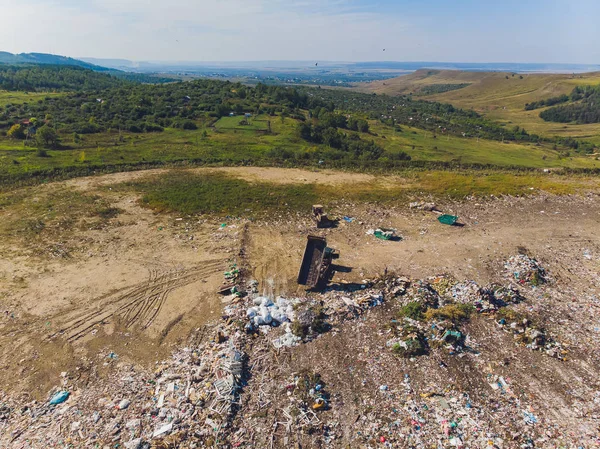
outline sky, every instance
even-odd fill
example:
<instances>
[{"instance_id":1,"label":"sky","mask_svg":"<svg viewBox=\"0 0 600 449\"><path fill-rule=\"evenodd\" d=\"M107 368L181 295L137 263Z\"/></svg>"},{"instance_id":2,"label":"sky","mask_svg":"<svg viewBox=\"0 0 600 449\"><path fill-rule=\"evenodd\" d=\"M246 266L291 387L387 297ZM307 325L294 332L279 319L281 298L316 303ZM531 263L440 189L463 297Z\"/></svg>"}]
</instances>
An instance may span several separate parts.
<instances>
[{"instance_id":1,"label":"sky","mask_svg":"<svg viewBox=\"0 0 600 449\"><path fill-rule=\"evenodd\" d=\"M139 61L231 61L295 60L314 61L388 61L493 62L600 64L600 0L113 0L0 0L0 51L50 53L76 57L119 58Z\"/></svg>"}]
</instances>

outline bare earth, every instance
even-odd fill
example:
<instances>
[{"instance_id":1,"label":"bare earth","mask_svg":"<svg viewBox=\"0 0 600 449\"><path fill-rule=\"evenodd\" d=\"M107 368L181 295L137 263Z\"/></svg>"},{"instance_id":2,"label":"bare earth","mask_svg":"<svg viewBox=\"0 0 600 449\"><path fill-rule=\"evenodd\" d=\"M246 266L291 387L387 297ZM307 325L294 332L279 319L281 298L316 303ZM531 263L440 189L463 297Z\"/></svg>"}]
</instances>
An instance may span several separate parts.
<instances>
[{"instance_id":1,"label":"bare earth","mask_svg":"<svg viewBox=\"0 0 600 449\"><path fill-rule=\"evenodd\" d=\"M419 279L447 272L458 279L472 279L482 285L500 279L504 261L523 247L548 269L565 302L557 303L533 295L526 307L547 318L546 326L565 344L574 346L572 360L544 362L541 355L524 352L477 320L468 329L482 343L485 363L511 358L510 375L535 397L536 405L553 404L545 419L573 423L571 396L599 388L593 383L584 388L584 379L597 379L600 334L597 315L600 304L600 198L595 195L566 197L494 198L439 205L447 212L461 216L462 228L440 225L434 213L409 210L405 203L389 209L359 204L337 204L328 211L331 215L354 217L351 223L342 220L336 229L316 230L308 216L277 217L270 222L158 215L139 206L135 197L108 189L111 185L161 171L157 170L78 179L28 189L28 196L63 188L101 196L123 211L100 229L57 230L52 239L73 250L68 257L45 255L32 250L39 242L5 238L0 244L0 389L15 396L22 392L45 401L48 390L59 383L61 371L78 371L82 388L91 376L103 377L102 359L112 352L121 360L148 369L185 343L192 330L218 319L224 306L216 292L233 260L243 264L264 294L293 296L303 293L295 281L307 233L322 234L341 255L333 282L361 282L386 270ZM360 364L350 381L345 377L348 353L362 354L358 359L370 361L378 333L349 327L298 348L287 362L293 372L308 364L321 367L344 398L346 419L353 420L361 407L349 406L350 396L366 385L359 382L377 366L375 378L368 379L369 387L376 390L381 383L393 385L407 367L384 358L371 367ZM375 180L371 175L260 168L223 168L225 172L248 179L285 183L325 183L338 186ZM436 360L422 362L412 376L432 374L440 383L476 381L450 361L450 373L440 374ZM403 241L379 241L365 232L378 226L396 228ZM0 210L0 220L6 220L14 211L8 206ZM377 326L377 313L360 326Z\"/></svg>"}]
</instances>

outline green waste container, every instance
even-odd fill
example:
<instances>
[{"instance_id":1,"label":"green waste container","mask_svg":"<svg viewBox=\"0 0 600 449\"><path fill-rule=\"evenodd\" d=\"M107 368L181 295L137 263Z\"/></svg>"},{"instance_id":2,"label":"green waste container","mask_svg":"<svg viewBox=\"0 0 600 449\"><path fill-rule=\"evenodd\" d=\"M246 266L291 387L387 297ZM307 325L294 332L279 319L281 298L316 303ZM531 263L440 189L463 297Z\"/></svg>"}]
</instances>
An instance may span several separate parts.
<instances>
[{"instance_id":1,"label":"green waste container","mask_svg":"<svg viewBox=\"0 0 600 449\"><path fill-rule=\"evenodd\" d=\"M458 219L458 216L456 216L444 214L438 217L438 221L443 224L449 225L453 225L457 223Z\"/></svg>"}]
</instances>

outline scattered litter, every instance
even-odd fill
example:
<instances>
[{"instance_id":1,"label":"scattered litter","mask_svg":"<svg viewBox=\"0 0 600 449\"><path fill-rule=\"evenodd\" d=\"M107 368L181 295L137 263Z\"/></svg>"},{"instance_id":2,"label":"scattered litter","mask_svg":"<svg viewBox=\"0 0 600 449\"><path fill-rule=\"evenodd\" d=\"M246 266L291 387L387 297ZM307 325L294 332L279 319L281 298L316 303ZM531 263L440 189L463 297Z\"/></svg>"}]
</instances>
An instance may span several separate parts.
<instances>
[{"instance_id":1,"label":"scattered litter","mask_svg":"<svg viewBox=\"0 0 600 449\"><path fill-rule=\"evenodd\" d=\"M67 391L60 391L55 393L52 397L49 402L50 405L55 405L60 404L66 401L70 395L71 394Z\"/></svg>"},{"instance_id":2,"label":"scattered litter","mask_svg":"<svg viewBox=\"0 0 600 449\"><path fill-rule=\"evenodd\" d=\"M412 202L408 205L410 209L415 209L427 211L435 211L436 209L436 204L434 203L422 202Z\"/></svg>"},{"instance_id":3,"label":"scattered litter","mask_svg":"<svg viewBox=\"0 0 600 449\"><path fill-rule=\"evenodd\" d=\"M443 224L450 225L455 225L458 221L458 216L443 214L438 217L438 221Z\"/></svg>"}]
</instances>

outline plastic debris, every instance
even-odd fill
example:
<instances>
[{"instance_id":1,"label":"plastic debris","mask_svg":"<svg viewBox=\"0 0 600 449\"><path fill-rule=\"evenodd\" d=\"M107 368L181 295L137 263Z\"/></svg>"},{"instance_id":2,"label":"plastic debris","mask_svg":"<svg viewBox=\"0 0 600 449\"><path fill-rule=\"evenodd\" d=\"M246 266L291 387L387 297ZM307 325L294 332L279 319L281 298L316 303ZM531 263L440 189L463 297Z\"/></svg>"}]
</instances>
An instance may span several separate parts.
<instances>
[{"instance_id":1,"label":"plastic debris","mask_svg":"<svg viewBox=\"0 0 600 449\"><path fill-rule=\"evenodd\" d=\"M56 405L60 404L64 402L69 398L70 394L68 391L60 391L55 393L52 397L49 402L50 405Z\"/></svg>"}]
</instances>

